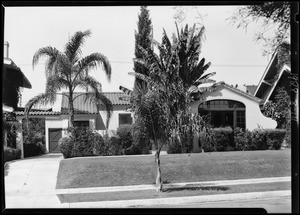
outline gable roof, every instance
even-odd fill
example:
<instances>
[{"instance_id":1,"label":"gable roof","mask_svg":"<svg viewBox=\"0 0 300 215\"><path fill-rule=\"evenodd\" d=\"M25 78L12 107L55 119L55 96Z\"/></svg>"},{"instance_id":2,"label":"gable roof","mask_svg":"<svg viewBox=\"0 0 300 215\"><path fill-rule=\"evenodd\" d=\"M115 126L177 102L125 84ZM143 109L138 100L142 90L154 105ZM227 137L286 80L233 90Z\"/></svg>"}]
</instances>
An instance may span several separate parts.
<instances>
[{"instance_id":1,"label":"gable roof","mask_svg":"<svg viewBox=\"0 0 300 215\"><path fill-rule=\"evenodd\" d=\"M256 90L255 91L254 95L262 99L264 103L268 100L276 87L276 85L284 72L289 72L291 71L290 66L291 65L289 60L288 60L284 62L280 62L280 57L283 53L279 50L277 49L273 54L271 59L268 64L258 84L258 86ZM281 64L279 68L279 63Z\"/></svg>"},{"instance_id":2,"label":"gable roof","mask_svg":"<svg viewBox=\"0 0 300 215\"><path fill-rule=\"evenodd\" d=\"M74 93L74 97L78 97L73 102L75 114L98 114L96 105L94 103L86 102L83 96L78 96L82 93ZM122 98L127 97L129 96L122 92L102 92L112 103L115 106L119 105L124 106L128 106L130 105L130 101ZM68 114L68 97L64 96L62 96L61 110L61 114ZM100 107L100 108L104 110L104 106L102 107Z\"/></svg>"},{"instance_id":3,"label":"gable roof","mask_svg":"<svg viewBox=\"0 0 300 215\"><path fill-rule=\"evenodd\" d=\"M32 87L30 82L27 78L23 73L19 67L9 58L4 58L4 60L3 69L7 71L8 72L13 72L17 73L18 77L16 81L18 82L19 86L31 89Z\"/></svg>"},{"instance_id":4,"label":"gable roof","mask_svg":"<svg viewBox=\"0 0 300 215\"><path fill-rule=\"evenodd\" d=\"M261 99L256 97L250 93L244 91L232 86L225 83L225 82L222 81L217 83L212 86L214 90L212 91L216 91L216 89L223 87L221 88L225 88L228 89L234 92L239 94L240 95L248 98L249 99L253 100L257 102L261 102Z\"/></svg>"}]
</instances>

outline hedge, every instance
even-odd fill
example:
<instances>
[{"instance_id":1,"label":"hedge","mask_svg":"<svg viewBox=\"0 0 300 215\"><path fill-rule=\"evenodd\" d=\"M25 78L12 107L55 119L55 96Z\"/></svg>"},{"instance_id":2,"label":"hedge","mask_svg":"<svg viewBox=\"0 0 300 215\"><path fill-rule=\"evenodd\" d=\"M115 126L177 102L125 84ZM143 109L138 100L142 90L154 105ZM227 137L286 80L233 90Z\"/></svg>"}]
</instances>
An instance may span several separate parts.
<instances>
[{"instance_id":1,"label":"hedge","mask_svg":"<svg viewBox=\"0 0 300 215\"><path fill-rule=\"evenodd\" d=\"M236 150L240 151L249 150L276 150L280 149L283 142L286 136L287 131L283 129L256 129L252 131L247 130L243 131L242 129L238 128L234 131L230 128L215 128L208 131L200 133L200 141L201 147L204 152L221 151L232 151Z\"/></svg>"},{"instance_id":2,"label":"hedge","mask_svg":"<svg viewBox=\"0 0 300 215\"><path fill-rule=\"evenodd\" d=\"M4 147L4 163L6 163L6 162L18 159L22 158L21 157L21 151L20 149L16 149L9 147Z\"/></svg>"},{"instance_id":3,"label":"hedge","mask_svg":"<svg viewBox=\"0 0 300 215\"><path fill-rule=\"evenodd\" d=\"M44 145L40 142L36 142L38 143L32 143L28 144L24 143L24 156L25 158L28 157L36 156L41 155L46 153L46 149Z\"/></svg>"}]
</instances>

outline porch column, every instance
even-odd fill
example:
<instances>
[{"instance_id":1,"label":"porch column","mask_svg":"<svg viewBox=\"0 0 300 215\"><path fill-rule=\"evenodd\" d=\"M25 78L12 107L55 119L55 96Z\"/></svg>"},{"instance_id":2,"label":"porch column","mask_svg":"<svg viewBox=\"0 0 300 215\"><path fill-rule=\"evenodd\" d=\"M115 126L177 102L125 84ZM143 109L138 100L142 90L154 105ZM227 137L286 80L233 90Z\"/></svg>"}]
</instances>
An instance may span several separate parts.
<instances>
[{"instance_id":1,"label":"porch column","mask_svg":"<svg viewBox=\"0 0 300 215\"><path fill-rule=\"evenodd\" d=\"M17 131L16 144L16 148L21 150L21 159L25 158L24 157L24 149L23 140L23 136L22 131L23 133L22 127L21 125L21 128ZM22 119L19 119L18 121L22 126Z\"/></svg>"}]
</instances>

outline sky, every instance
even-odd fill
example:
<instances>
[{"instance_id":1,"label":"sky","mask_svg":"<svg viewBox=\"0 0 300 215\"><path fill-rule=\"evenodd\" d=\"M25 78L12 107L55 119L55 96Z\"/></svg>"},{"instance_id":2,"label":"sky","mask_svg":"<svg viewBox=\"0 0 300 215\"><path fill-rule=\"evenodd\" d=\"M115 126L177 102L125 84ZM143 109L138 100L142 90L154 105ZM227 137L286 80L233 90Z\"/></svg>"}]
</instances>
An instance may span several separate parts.
<instances>
[{"instance_id":1,"label":"sky","mask_svg":"<svg viewBox=\"0 0 300 215\"><path fill-rule=\"evenodd\" d=\"M32 58L35 52L41 47L52 46L62 51L69 38L77 31L91 30L91 37L87 38L82 50L84 56L97 52L104 54L110 61L112 68L111 82L109 82L101 68L91 72L91 75L101 82L103 92L119 92L119 85L133 89L134 77L127 74L133 71L134 46L135 42L134 37L140 11L140 6L98 6L88 7L6 7L4 22L4 41L9 41L9 56L22 71L31 83L32 89L22 89L21 107L25 105L28 100L36 95L45 91L45 85L46 81L44 69L44 59L40 60L38 65L33 69L32 64ZM228 19L236 9L236 6L192 6L182 8L188 12L186 18L179 24L179 28L187 23L191 27L195 22L205 26L205 38L202 44L202 50L199 56L212 64L207 72L217 72L212 78L217 81L223 81L228 84L249 85L257 85L266 68L271 56L262 56L262 46L253 40L253 36L260 28L259 24L253 23L247 30L239 29L232 25ZM154 39L160 42L164 28L170 38L176 31L174 16L176 12L175 6L148 6L153 27Z\"/></svg>"}]
</instances>

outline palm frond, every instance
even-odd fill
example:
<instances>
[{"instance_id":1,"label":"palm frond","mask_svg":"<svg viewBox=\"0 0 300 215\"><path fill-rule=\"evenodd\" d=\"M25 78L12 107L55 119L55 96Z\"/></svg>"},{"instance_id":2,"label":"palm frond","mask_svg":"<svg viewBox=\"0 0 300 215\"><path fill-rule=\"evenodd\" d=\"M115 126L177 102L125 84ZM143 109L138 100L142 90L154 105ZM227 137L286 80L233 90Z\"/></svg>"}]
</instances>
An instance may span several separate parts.
<instances>
[{"instance_id":1,"label":"palm frond","mask_svg":"<svg viewBox=\"0 0 300 215\"><path fill-rule=\"evenodd\" d=\"M149 84L150 83L152 83L152 79L148 76L140 73L130 72L128 74L136 77L137 78L138 78L144 81Z\"/></svg>"},{"instance_id":2,"label":"palm frond","mask_svg":"<svg viewBox=\"0 0 300 215\"><path fill-rule=\"evenodd\" d=\"M100 53L94 53L92 54L87 56L83 58L79 61L77 65L78 67L78 72L83 71L89 71L94 68L98 65L99 66L101 65L107 77L108 81L112 80L111 79L111 66L109 61L107 57L104 55Z\"/></svg>"},{"instance_id":3,"label":"palm frond","mask_svg":"<svg viewBox=\"0 0 300 215\"><path fill-rule=\"evenodd\" d=\"M52 91L48 92L50 91L43 93L42 93L34 97L27 102L25 106L24 114L26 119L28 119L29 113L29 112L34 105L39 105L37 104L43 105L50 104L54 104L54 103L56 99L56 95L58 95L54 92Z\"/></svg>"},{"instance_id":4,"label":"palm frond","mask_svg":"<svg viewBox=\"0 0 300 215\"><path fill-rule=\"evenodd\" d=\"M132 90L129 90L128 88L121 86L119 86L119 89L125 93L127 95L131 96L132 94Z\"/></svg>"},{"instance_id":5,"label":"palm frond","mask_svg":"<svg viewBox=\"0 0 300 215\"><path fill-rule=\"evenodd\" d=\"M89 30L83 32L79 31L75 33L65 47L65 52L64 52L68 58L70 62L74 63L79 59L81 54L82 54L81 47L84 43L85 42L85 38L90 36L91 35L91 31Z\"/></svg>"}]
</instances>

